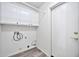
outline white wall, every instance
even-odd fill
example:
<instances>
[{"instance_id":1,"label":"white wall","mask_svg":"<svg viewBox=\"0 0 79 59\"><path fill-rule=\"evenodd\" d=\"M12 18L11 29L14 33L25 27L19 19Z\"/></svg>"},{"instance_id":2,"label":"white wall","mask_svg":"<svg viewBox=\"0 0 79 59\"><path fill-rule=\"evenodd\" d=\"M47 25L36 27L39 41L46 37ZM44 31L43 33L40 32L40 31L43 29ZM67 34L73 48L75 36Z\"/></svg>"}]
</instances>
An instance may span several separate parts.
<instances>
[{"instance_id":1,"label":"white wall","mask_svg":"<svg viewBox=\"0 0 79 59\"><path fill-rule=\"evenodd\" d=\"M0 26L0 33L1 31L1 24Z\"/></svg>"},{"instance_id":2,"label":"white wall","mask_svg":"<svg viewBox=\"0 0 79 59\"><path fill-rule=\"evenodd\" d=\"M51 10L50 12L50 7L56 3L54 3L50 2L52 3L47 3L43 5L40 9L44 12L46 13L40 13L39 20L40 18L40 27L38 28L37 37L37 47L47 54L49 56L51 56L51 12L50 14Z\"/></svg>"},{"instance_id":3,"label":"white wall","mask_svg":"<svg viewBox=\"0 0 79 59\"><path fill-rule=\"evenodd\" d=\"M35 47L30 44L35 40L36 40L36 28L29 27L31 28L24 26L17 26L13 25L15 26L11 25L2 25L2 31L1 29L2 33L1 36L2 34L1 38L0 43L1 41L1 45L2 49L1 47L2 51L2 52L0 56L6 57L4 56L10 56L14 54L18 53L25 50L28 50L27 45L30 45L30 49L31 48ZM21 40L16 42L16 41L13 40L13 35L15 31L18 31L23 34L23 39L21 39ZM28 39L25 39L25 35L27 38Z\"/></svg>"},{"instance_id":4,"label":"white wall","mask_svg":"<svg viewBox=\"0 0 79 59\"><path fill-rule=\"evenodd\" d=\"M1 20L1 11L0 13L0 22ZM1 9L1 2L0 4L0 11ZM1 24L0 26L0 33L1 31Z\"/></svg>"},{"instance_id":5,"label":"white wall","mask_svg":"<svg viewBox=\"0 0 79 59\"><path fill-rule=\"evenodd\" d=\"M1 54L1 24L0 26L0 56Z\"/></svg>"},{"instance_id":6,"label":"white wall","mask_svg":"<svg viewBox=\"0 0 79 59\"><path fill-rule=\"evenodd\" d=\"M0 42L0 56L1 54L1 40ZM1 39L1 30L0 32L0 41Z\"/></svg>"},{"instance_id":7,"label":"white wall","mask_svg":"<svg viewBox=\"0 0 79 59\"><path fill-rule=\"evenodd\" d=\"M0 56L6 57L6 56L11 56L11 55L18 53L25 50L28 50L27 45L30 45L31 47L30 48L36 47L31 45L32 42L35 43L35 40L36 40L36 32L37 32L37 27L34 27L34 26L33 27L28 27L24 25L24 26L23 25L21 26L21 25L17 25L15 24L15 25L12 25L10 24L8 25L7 23L6 25L1 25L1 33L0 33ZM38 23L38 21L37 21L38 19L36 18L36 16L34 15L39 14L38 13L30 8L26 7L25 5L22 5L18 3L14 3L16 5L20 6L19 6L28 9L29 11L26 10L27 12L30 12L33 15L27 18L29 18L31 17L33 20L29 22L34 22L35 25L38 25L38 24L35 24L35 23ZM23 34L23 39L17 42L13 40L13 34L14 34L14 32L17 32L17 31ZM19 20L20 22L22 20L23 22L26 22L24 20L21 19L21 20ZM25 36L27 36L27 39L25 39ZM12 21L10 20L10 23L12 23ZM19 19L20 17L18 17ZM6 21L7 19L5 19ZM30 10L31 10L31 11ZM32 11L32 12L31 12ZM34 17L33 16L34 16ZM1 18L1 17L0 17ZM1 20L1 19L0 19ZM15 19L14 19L15 20ZM36 19L36 20L35 20ZM33 21L34 20L34 21ZM8 21L9 22L9 21Z\"/></svg>"}]
</instances>

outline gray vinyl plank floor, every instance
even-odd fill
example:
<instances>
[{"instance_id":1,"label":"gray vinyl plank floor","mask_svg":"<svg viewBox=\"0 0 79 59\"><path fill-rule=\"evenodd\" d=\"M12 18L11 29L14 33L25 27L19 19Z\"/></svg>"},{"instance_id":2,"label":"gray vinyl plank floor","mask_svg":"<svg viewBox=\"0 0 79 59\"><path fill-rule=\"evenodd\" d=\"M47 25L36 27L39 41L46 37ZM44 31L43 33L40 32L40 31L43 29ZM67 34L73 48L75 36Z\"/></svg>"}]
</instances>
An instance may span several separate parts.
<instances>
[{"instance_id":1,"label":"gray vinyl plank floor","mask_svg":"<svg viewBox=\"0 0 79 59\"><path fill-rule=\"evenodd\" d=\"M35 47L36 48L31 49L27 51L22 52L18 54L11 56L12 57L47 57L47 55L42 52L42 51Z\"/></svg>"}]
</instances>

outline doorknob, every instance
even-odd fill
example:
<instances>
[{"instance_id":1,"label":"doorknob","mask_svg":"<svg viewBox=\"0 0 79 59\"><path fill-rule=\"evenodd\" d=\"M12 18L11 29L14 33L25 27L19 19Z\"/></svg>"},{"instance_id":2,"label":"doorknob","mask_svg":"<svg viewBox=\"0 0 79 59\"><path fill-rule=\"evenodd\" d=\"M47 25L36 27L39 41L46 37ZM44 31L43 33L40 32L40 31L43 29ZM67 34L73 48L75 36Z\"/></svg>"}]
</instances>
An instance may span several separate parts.
<instances>
[{"instance_id":1,"label":"doorknob","mask_svg":"<svg viewBox=\"0 0 79 59\"><path fill-rule=\"evenodd\" d=\"M74 36L74 40L78 40L79 39L78 36L79 38L79 33L78 32L74 32L75 38Z\"/></svg>"},{"instance_id":2,"label":"doorknob","mask_svg":"<svg viewBox=\"0 0 79 59\"><path fill-rule=\"evenodd\" d=\"M79 39L79 33L78 32L74 32L72 39L77 40Z\"/></svg>"}]
</instances>

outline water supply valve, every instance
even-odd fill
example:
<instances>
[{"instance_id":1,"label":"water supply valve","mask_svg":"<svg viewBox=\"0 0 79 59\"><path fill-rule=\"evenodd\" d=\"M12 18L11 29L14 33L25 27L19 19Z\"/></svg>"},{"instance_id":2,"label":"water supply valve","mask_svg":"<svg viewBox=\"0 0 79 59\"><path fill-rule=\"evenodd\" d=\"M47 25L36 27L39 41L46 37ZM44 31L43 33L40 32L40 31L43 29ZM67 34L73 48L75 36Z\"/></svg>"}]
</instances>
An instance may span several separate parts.
<instances>
[{"instance_id":1,"label":"water supply valve","mask_svg":"<svg viewBox=\"0 0 79 59\"><path fill-rule=\"evenodd\" d=\"M13 39L14 41L18 41L22 39L23 39L23 34L19 32L14 32Z\"/></svg>"}]
</instances>

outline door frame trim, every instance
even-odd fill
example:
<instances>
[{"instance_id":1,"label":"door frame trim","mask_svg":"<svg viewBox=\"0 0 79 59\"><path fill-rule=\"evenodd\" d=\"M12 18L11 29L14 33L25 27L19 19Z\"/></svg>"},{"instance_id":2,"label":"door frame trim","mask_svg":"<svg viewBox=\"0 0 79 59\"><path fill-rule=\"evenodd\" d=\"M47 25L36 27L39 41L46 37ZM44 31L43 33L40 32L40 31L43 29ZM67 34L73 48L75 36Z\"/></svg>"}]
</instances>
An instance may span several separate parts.
<instances>
[{"instance_id":1,"label":"door frame trim","mask_svg":"<svg viewBox=\"0 0 79 59\"><path fill-rule=\"evenodd\" d=\"M51 7L50 6L51 11L60 6L68 2L58 2L58 3L54 5Z\"/></svg>"}]
</instances>

